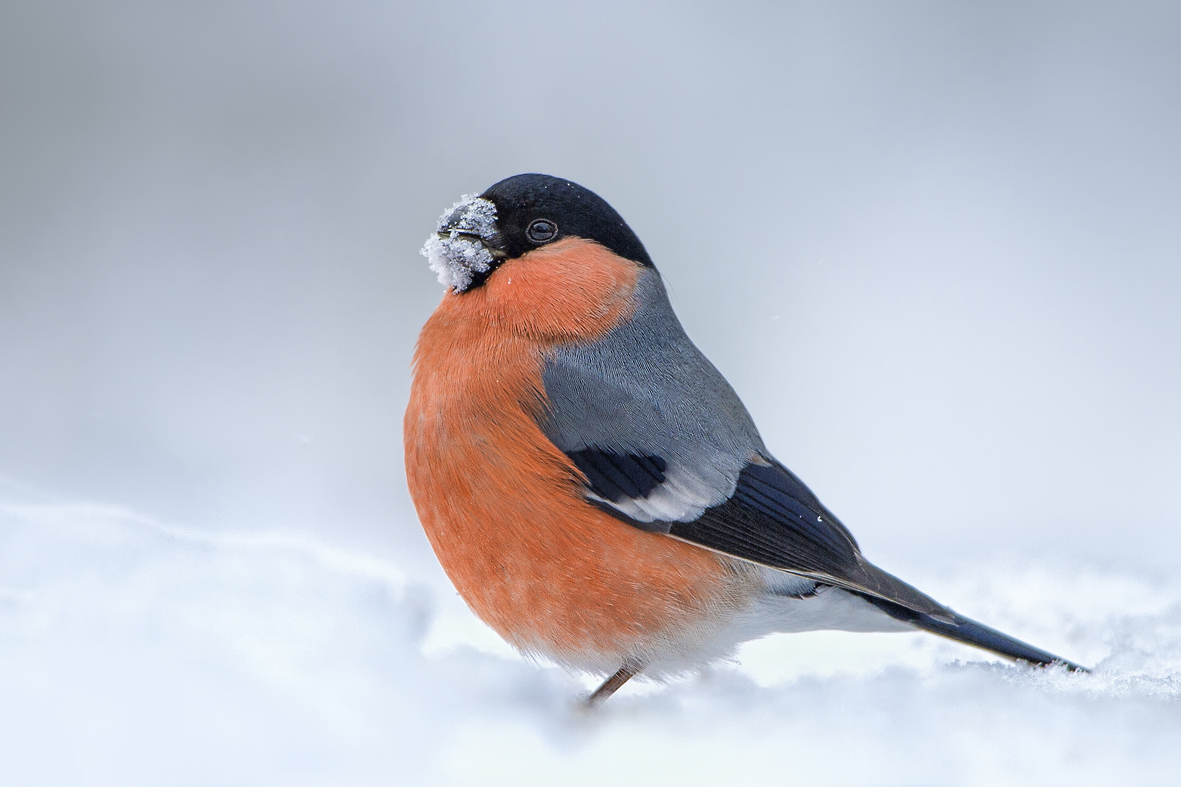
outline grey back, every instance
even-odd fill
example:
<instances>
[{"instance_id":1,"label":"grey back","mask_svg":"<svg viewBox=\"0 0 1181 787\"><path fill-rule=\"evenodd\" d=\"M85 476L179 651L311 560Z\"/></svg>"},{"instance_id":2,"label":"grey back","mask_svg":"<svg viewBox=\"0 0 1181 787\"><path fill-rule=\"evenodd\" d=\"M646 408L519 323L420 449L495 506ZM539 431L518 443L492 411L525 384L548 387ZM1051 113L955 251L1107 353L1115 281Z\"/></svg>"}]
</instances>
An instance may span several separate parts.
<instances>
[{"instance_id":1,"label":"grey back","mask_svg":"<svg viewBox=\"0 0 1181 787\"><path fill-rule=\"evenodd\" d=\"M650 267L641 273L637 288L637 308L632 318L595 343L560 346L548 356L542 377L550 408L541 426L549 439L566 454L592 448L617 454L660 457L666 463L665 480L644 496L612 501L600 500L638 523L692 521L707 508L723 503L734 492L741 469L766 451L754 423L728 382L688 338L673 311L659 273Z\"/></svg>"}]
</instances>

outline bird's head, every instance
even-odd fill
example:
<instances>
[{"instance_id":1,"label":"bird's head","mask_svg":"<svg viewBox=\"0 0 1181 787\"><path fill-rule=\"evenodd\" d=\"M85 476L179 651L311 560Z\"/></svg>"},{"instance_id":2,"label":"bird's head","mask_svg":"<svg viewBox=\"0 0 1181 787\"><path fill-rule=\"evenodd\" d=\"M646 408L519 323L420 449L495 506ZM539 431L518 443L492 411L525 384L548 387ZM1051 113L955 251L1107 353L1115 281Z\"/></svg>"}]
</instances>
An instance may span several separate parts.
<instances>
[{"instance_id":1,"label":"bird's head","mask_svg":"<svg viewBox=\"0 0 1181 787\"><path fill-rule=\"evenodd\" d=\"M458 294L480 287L504 263L564 239L577 238L599 244L620 257L649 268L654 265L639 239L622 218L607 202L591 191L567 180L540 174L521 174L498 182L479 195L466 195L440 218L435 232L421 249L442 283Z\"/></svg>"}]
</instances>

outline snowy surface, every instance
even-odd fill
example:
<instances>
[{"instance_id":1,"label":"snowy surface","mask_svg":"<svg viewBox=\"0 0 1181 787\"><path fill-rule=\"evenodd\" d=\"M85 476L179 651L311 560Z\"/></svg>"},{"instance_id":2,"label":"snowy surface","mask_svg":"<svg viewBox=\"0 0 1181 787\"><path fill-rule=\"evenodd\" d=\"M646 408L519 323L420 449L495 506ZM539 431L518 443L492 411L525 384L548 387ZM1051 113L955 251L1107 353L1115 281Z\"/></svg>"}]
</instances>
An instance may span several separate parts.
<instances>
[{"instance_id":1,"label":"snowy surface","mask_svg":"<svg viewBox=\"0 0 1181 787\"><path fill-rule=\"evenodd\" d=\"M671 684L629 686L599 712L587 715L574 705L589 683L553 667L532 664L509 653L443 589L406 583L401 567L318 540L279 533L200 532L157 522L118 507L36 501L11 493L0 506L0 782L7 785L416 784L533 784L726 783L747 778L809 784L1167 784L1181 765L1181 581L1080 565L979 567L915 579L971 604L974 615L1098 668L1090 677L1010 666L929 636L820 633L774 637L748 646L738 660Z\"/></svg>"}]
</instances>

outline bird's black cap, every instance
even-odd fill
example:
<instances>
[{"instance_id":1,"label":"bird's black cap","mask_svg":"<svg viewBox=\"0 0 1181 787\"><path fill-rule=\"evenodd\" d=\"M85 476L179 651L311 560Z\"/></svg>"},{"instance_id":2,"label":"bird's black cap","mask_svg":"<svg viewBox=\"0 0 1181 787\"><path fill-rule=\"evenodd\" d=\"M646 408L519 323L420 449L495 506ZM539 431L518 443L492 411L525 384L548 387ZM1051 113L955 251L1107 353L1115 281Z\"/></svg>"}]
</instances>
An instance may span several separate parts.
<instances>
[{"instance_id":1,"label":"bird's black cap","mask_svg":"<svg viewBox=\"0 0 1181 787\"><path fill-rule=\"evenodd\" d=\"M521 174L504 179L487 189L480 197L495 204L497 212L496 224L501 235L499 239L507 259L518 257L545 244L567 237L577 237L597 242L618 255L647 267L655 267L642 243L620 215L605 200L586 188L567 180L541 174Z\"/></svg>"}]
</instances>

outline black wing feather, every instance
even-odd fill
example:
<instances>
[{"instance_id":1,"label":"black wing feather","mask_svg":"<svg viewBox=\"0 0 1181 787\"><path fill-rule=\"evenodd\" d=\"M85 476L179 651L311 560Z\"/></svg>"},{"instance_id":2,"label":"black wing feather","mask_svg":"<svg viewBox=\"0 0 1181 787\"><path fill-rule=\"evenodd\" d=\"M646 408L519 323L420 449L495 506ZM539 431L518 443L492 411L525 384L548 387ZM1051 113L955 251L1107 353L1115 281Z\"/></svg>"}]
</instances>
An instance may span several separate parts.
<instances>
[{"instance_id":1,"label":"black wing feather","mask_svg":"<svg viewBox=\"0 0 1181 787\"><path fill-rule=\"evenodd\" d=\"M950 612L929 597L864 560L855 539L843 525L792 472L772 459L770 465L750 464L741 471L734 494L721 505L708 509L695 521L669 523L669 534L687 541L758 563L887 600L919 613L950 621Z\"/></svg>"},{"instance_id":2,"label":"black wing feather","mask_svg":"<svg viewBox=\"0 0 1181 787\"><path fill-rule=\"evenodd\" d=\"M630 454L623 454L592 448L566 453L587 478L591 491L605 500L616 502L626 497L633 499L647 497L656 486L665 481L664 471L668 468L665 460L658 456L641 456Z\"/></svg>"},{"instance_id":3,"label":"black wing feather","mask_svg":"<svg viewBox=\"0 0 1181 787\"><path fill-rule=\"evenodd\" d=\"M741 471L735 493L723 504L706 510L698 519L688 523L672 522L668 533L677 537L772 567L810 574L822 573L840 576L855 568L858 562L858 547L853 539L802 484L796 484L776 466L750 465Z\"/></svg>"}]
</instances>

